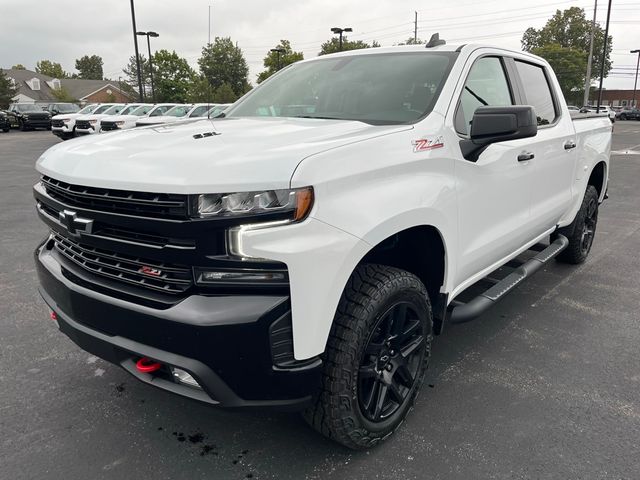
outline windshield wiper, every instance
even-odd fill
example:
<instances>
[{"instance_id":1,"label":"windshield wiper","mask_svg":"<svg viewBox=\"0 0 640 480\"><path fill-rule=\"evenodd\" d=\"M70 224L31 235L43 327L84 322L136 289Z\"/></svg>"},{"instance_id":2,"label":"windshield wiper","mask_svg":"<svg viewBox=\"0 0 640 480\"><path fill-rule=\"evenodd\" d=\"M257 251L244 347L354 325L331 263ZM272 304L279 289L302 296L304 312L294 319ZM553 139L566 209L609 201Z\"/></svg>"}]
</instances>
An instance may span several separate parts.
<instances>
[{"instance_id":1,"label":"windshield wiper","mask_svg":"<svg viewBox=\"0 0 640 480\"><path fill-rule=\"evenodd\" d=\"M465 89L480 102L485 106L487 106L490 104L483 99L483 98L478 95L467 86L465 86Z\"/></svg>"}]
</instances>

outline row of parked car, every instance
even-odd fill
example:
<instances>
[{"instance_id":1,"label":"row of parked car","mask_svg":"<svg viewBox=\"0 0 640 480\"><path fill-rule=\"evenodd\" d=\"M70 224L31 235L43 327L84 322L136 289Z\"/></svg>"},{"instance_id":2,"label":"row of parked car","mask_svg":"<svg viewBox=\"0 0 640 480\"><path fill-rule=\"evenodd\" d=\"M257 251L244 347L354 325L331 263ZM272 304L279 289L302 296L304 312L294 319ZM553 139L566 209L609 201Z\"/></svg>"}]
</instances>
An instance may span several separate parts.
<instances>
[{"instance_id":1,"label":"row of parked car","mask_svg":"<svg viewBox=\"0 0 640 480\"><path fill-rule=\"evenodd\" d=\"M610 107L605 106L601 106L599 112L603 115L607 115L612 121L619 120L640 120L640 109L614 106ZM598 110L596 106L588 105L582 107L578 107L569 105L568 108L570 112L581 113L594 113Z\"/></svg>"},{"instance_id":2,"label":"row of parked car","mask_svg":"<svg viewBox=\"0 0 640 480\"><path fill-rule=\"evenodd\" d=\"M43 109L39 104L11 104L7 112L0 111L0 130L9 131L10 128L18 128L23 131L38 128L51 129L53 134L63 139L109 131L126 129L142 126L166 124L191 118L216 117L226 110L231 104L198 103L194 104L163 103L159 104L135 103L128 104L116 103L90 104L81 109L76 104L52 104Z\"/></svg>"}]
</instances>

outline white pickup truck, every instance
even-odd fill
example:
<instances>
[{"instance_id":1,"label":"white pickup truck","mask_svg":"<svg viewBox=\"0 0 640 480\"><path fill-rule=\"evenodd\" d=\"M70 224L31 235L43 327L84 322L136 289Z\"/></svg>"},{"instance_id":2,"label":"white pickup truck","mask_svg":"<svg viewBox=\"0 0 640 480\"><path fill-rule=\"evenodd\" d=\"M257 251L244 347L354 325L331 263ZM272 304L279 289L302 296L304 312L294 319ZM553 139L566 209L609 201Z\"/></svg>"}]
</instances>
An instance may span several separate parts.
<instances>
[{"instance_id":1,"label":"white pickup truck","mask_svg":"<svg viewBox=\"0 0 640 480\"><path fill-rule=\"evenodd\" d=\"M571 118L552 69L543 59L521 52L476 45L449 46L434 38L428 45L357 50L305 60L285 68L240 99L220 118L126 131L54 146L37 160L41 181L33 187L39 215L52 231L35 252L41 293L61 331L84 349L122 367L145 383L214 405L233 407L273 407L303 410L306 420L323 434L351 448L368 448L386 438L401 424L415 400L431 357L431 341L448 322L465 322L480 315L551 258L575 264L586 260L594 239L600 203L606 198L612 123L605 117Z\"/></svg>"}]
</instances>

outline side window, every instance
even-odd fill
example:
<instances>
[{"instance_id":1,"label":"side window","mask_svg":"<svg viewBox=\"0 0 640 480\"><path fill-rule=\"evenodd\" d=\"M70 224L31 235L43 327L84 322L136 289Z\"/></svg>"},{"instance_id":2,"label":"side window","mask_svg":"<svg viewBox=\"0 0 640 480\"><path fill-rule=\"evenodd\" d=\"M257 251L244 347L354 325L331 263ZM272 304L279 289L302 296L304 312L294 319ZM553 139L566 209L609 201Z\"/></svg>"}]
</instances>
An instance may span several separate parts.
<instances>
[{"instance_id":1,"label":"side window","mask_svg":"<svg viewBox=\"0 0 640 480\"><path fill-rule=\"evenodd\" d=\"M482 57L473 64L468 76L458 104L455 119L456 131L462 135L468 135L474 112L480 106L504 106L513 105L512 96L501 59L496 57Z\"/></svg>"},{"instance_id":2,"label":"side window","mask_svg":"<svg viewBox=\"0 0 640 480\"><path fill-rule=\"evenodd\" d=\"M523 85L524 93L527 103L535 108L538 125L547 125L551 123L556 119L557 115L549 83L545 74L543 67L516 60L515 62L517 70Z\"/></svg>"}]
</instances>

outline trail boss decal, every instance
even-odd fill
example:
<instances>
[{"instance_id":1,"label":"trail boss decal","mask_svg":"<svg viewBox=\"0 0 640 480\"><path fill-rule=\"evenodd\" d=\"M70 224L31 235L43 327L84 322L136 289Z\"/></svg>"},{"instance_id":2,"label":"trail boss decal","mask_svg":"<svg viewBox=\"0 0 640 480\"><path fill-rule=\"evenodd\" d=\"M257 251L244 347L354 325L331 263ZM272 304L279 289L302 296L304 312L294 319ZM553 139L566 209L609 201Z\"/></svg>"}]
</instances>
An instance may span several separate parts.
<instances>
[{"instance_id":1,"label":"trail boss decal","mask_svg":"<svg viewBox=\"0 0 640 480\"><path fill-rule=\"evenodd\" d=\"M440 136L434 139L420 139L412 141L413 149L414 153L436 149L444 147L444 140L442 136Z\"/></svg>"}]
</instances>

